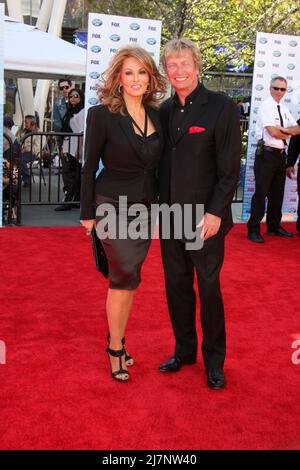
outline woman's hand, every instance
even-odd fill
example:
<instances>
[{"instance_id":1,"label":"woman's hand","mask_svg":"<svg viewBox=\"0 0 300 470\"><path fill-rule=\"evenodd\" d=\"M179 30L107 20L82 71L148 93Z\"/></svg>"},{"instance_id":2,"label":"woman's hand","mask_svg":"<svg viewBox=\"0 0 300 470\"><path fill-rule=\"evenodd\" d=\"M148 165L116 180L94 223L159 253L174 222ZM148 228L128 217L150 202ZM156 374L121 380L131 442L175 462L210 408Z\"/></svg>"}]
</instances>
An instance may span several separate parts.
<instances>
[{"instance_id":1,"label":"woman's hand","mask_svg":"<svg viewBox=\"0 0 300 470\"><path fill-rule=\"evenodd\" d=\"M82 225L86 230L86 234L89 235L90 235L92 230L95 226L96 229L96 221L95 219L91 219L89 220L82 220L80 221Z\"/></svg>"},{"instance_id":2,"label":"woman's hand","mask_svg":"<svg viewBox=\"0 0 300 470\"><path fill-rule=\"evenodd\" d=\"M286 169L286 173L289 179L293 179L292 178L296 171L294 167L292 166L291 166Z\"/></svg>"}]
</instances>

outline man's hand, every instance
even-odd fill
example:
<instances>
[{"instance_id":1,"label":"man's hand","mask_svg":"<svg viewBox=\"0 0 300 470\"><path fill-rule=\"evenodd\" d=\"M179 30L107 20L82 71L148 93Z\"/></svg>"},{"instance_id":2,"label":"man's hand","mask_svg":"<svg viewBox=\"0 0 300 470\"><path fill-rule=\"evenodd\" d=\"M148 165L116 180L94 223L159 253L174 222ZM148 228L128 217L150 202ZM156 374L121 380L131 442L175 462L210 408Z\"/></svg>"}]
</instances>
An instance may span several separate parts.
<instances>
[{"instance_id":1,"label":"man's hand","mask_svg":"<svg viewBox=\"0 0 300 470\"><path fill-rule=\"evenodd\" d=\"M287 129L280 126L267 126L266 128L271 136L277 139L284 140L290 137L291 134L289 133Z\"/></svg>"},{"instance_id":2,"label":"man's hand","mask_svg":"<svg viewBox=\"0 0 300 470\"><path fill-rule=\"evenodd\" d=\"M286 128L285 129L290 135L295 136L300 134L300 127L299 125L295 125L297 126L294 126Z\"/></svg>"},{"instance_id":3,"label":"man's hand","mask_svg":"<svg viewBox=\"0 0 300 470\"><path fill-rule=\"evenodd\" d=\"M290 168L289 166L286 170L286 174L288 178L292 179L292 177L295 173L295 169L292 165Z\"/></svg>"},{"instance_id":4,"label":"man's hand","mask_svg":"<svg viewBox=\"0 0 300 470\"><path fill-rule=\"evenodd\" d=\"M289 128L285 128L281 126L276 126L274 127L286 136L286 137L290 137L292 135L290 131L289 133Z\"/></svg>"},{"instance_id":5,"label":"man's hand","mask_svg":"<svg viewBox=\"0 0 300 470\"><path fill-rule=\"evenodd\" d=\"M212 214L208 213L205 213L202 219L198 225L196 226L199 227L203 227L201 233L201 238L205 240L206 240L217 234L219 230L221 223L221 218Z\"/></svg>"},{"instance_id":6,"label":"man's hand","mask_svg":"<svg viewBox=\"0 0 300 470\"><path fill-rule=\"evenodd\" d=\"M95 219L92 219L88 220L82 220L80 221L82 225L86 230L86 235L90 235L93 228L94 227L96 227L96 221Z\"/></svg>"},{"instance_id":7,"label":"man's hand","mask_svg":"<svg viewBox=\"0 0 300 470\"><path fill-rule=\"evenodd\" d=\"M288 136L292 136L299 135L300 133L300 125L295 125L297 126L293 126L285 128L280 126L276 126L276 129L280 130L280 132L287 135Z\"/></svg>"}]
</instances>

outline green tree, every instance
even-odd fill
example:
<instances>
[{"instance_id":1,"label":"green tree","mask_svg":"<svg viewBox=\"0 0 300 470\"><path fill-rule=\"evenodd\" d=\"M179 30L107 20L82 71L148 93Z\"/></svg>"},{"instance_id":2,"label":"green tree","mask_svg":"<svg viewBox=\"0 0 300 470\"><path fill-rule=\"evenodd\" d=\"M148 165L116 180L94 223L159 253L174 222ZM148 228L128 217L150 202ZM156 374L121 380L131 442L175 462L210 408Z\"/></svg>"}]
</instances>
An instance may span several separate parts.
<instances>
[{"instance_id":1,"label":"green tree","mask_svg":"<svg viewBox=\"0 0 300 470\"><path fill-rule=\"evenodd\" d=\"M243 61L248 64L252 63L254 59L256 32L261 31L273 33L299 35L300 31L300 2L293 0L162 0L143 0L135 2L127 0L91 0L86 3L89 11L162 20L162 45L171 38L188 37L198 43L203 55L203 70L223 70L226 64L234 59L236 61ZM238 44L244 46L237 49Z\"/></svg>"}]
</instances>

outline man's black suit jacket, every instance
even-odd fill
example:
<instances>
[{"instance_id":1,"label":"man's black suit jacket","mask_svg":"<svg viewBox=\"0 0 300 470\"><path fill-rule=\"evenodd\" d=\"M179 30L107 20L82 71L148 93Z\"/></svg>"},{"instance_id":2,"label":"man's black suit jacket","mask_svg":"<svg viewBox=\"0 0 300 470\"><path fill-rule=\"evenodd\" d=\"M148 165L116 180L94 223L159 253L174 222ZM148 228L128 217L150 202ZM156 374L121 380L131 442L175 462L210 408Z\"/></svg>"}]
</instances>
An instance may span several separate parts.
<instances>
[{"instance_id":1,"label":"man's black suit jacket","mask_svg":"<svg viewBox=\"0 0 300 470\"><path fill-rule=\"evenodd\" d=\"M95 219L95 195L99 194L117 199L119 195L127 196L129 202L139 202L145 199L151 201L155 199L158 193L157 170L163 145L163 138L158 111L148 106L144 106L158 134L160 147L156 154L142 154L140 144L133 127L130 117L111 113L106 106L98 105L89 109L87 120L85 143L85 162L82 170L81 187L81 220ZM95 182L95 177L99 167L100 158L104 167Z\"/></svg>"},{"instance_id":2,"label":"man's black suit jacket","mask_svg":"<svg viewBox=\"0 0 300 470\"><path fill-rule=\"evenodd\" d=\"M289 167L294 166L300 154L300 135L296 135L291 138L288 149L287 162L287 167ZM300 118L297 122L300 127Z\"/></svg>"},{"instance_id":3,"label":"man's black suit jacket","mask_svg":"<svg viewBox=\"0 0 300 470\"><path fill-rule=\"evenodd\" d=\"M229 97L207 90L202 84L192 104L186 112L180 135L176 140L172 140L171 123L170 119L173 102L173 98L168 99L161 105L160 113L165 139L165 149L161 160L159 173L160 187L160 202L186 204L204 204L204 210L221 218L226 231L232 226L231 204L238 180L241 156L241 136L237 106ZM202 131L192 133L191 127L202 128Z\"/></svg>"}]
</instances>

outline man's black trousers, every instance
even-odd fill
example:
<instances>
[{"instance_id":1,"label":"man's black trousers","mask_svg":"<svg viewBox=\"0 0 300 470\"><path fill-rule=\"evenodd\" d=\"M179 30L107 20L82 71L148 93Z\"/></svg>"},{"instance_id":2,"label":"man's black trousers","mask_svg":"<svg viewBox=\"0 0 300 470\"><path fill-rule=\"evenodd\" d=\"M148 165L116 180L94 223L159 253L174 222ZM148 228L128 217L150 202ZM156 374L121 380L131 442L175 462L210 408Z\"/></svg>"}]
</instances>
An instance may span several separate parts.
<instances>
[{"instance_id":1,"label":"man's black trousers","mask_svg":"<svg viewBox=\"0 0 300 470\"><path fill-rule=\"evenodd\" d=\"M251 205L251 214L248 223L248 232L260 233L260 223L264 216L265 210L265 199L268 198L267 215L266 220L267 226L267 230L274 231L278 229L280 225L282 214L282 207L286 175L285 153L282 154L264 149L263 155L256 156L254 165L255 185L255 192L252 198Z\"/></svg>"},{"instance_id":2,"label":"man's black trousers","mask_svg":"<svg viewBox=\"0 0 300 470\"><path fill-rule=\"evenodd\" d=\"M201 320L203 337L202 344L202 351L205 368L218 367L222 368L224 363L226 348L225 327L223 302L221 293L219 276L224 257L224 231L222 227L218 234L204 242L202 250L186 250L184 242L176 239L165 240L161 239L161 246L163 263L165 275L165 283L168 306L175 337L175 355L184 360L190 358L197 358L196 310L196 295L194 289L194 273L196 269L201 309Z\"/></svg>"}]
</instances>

